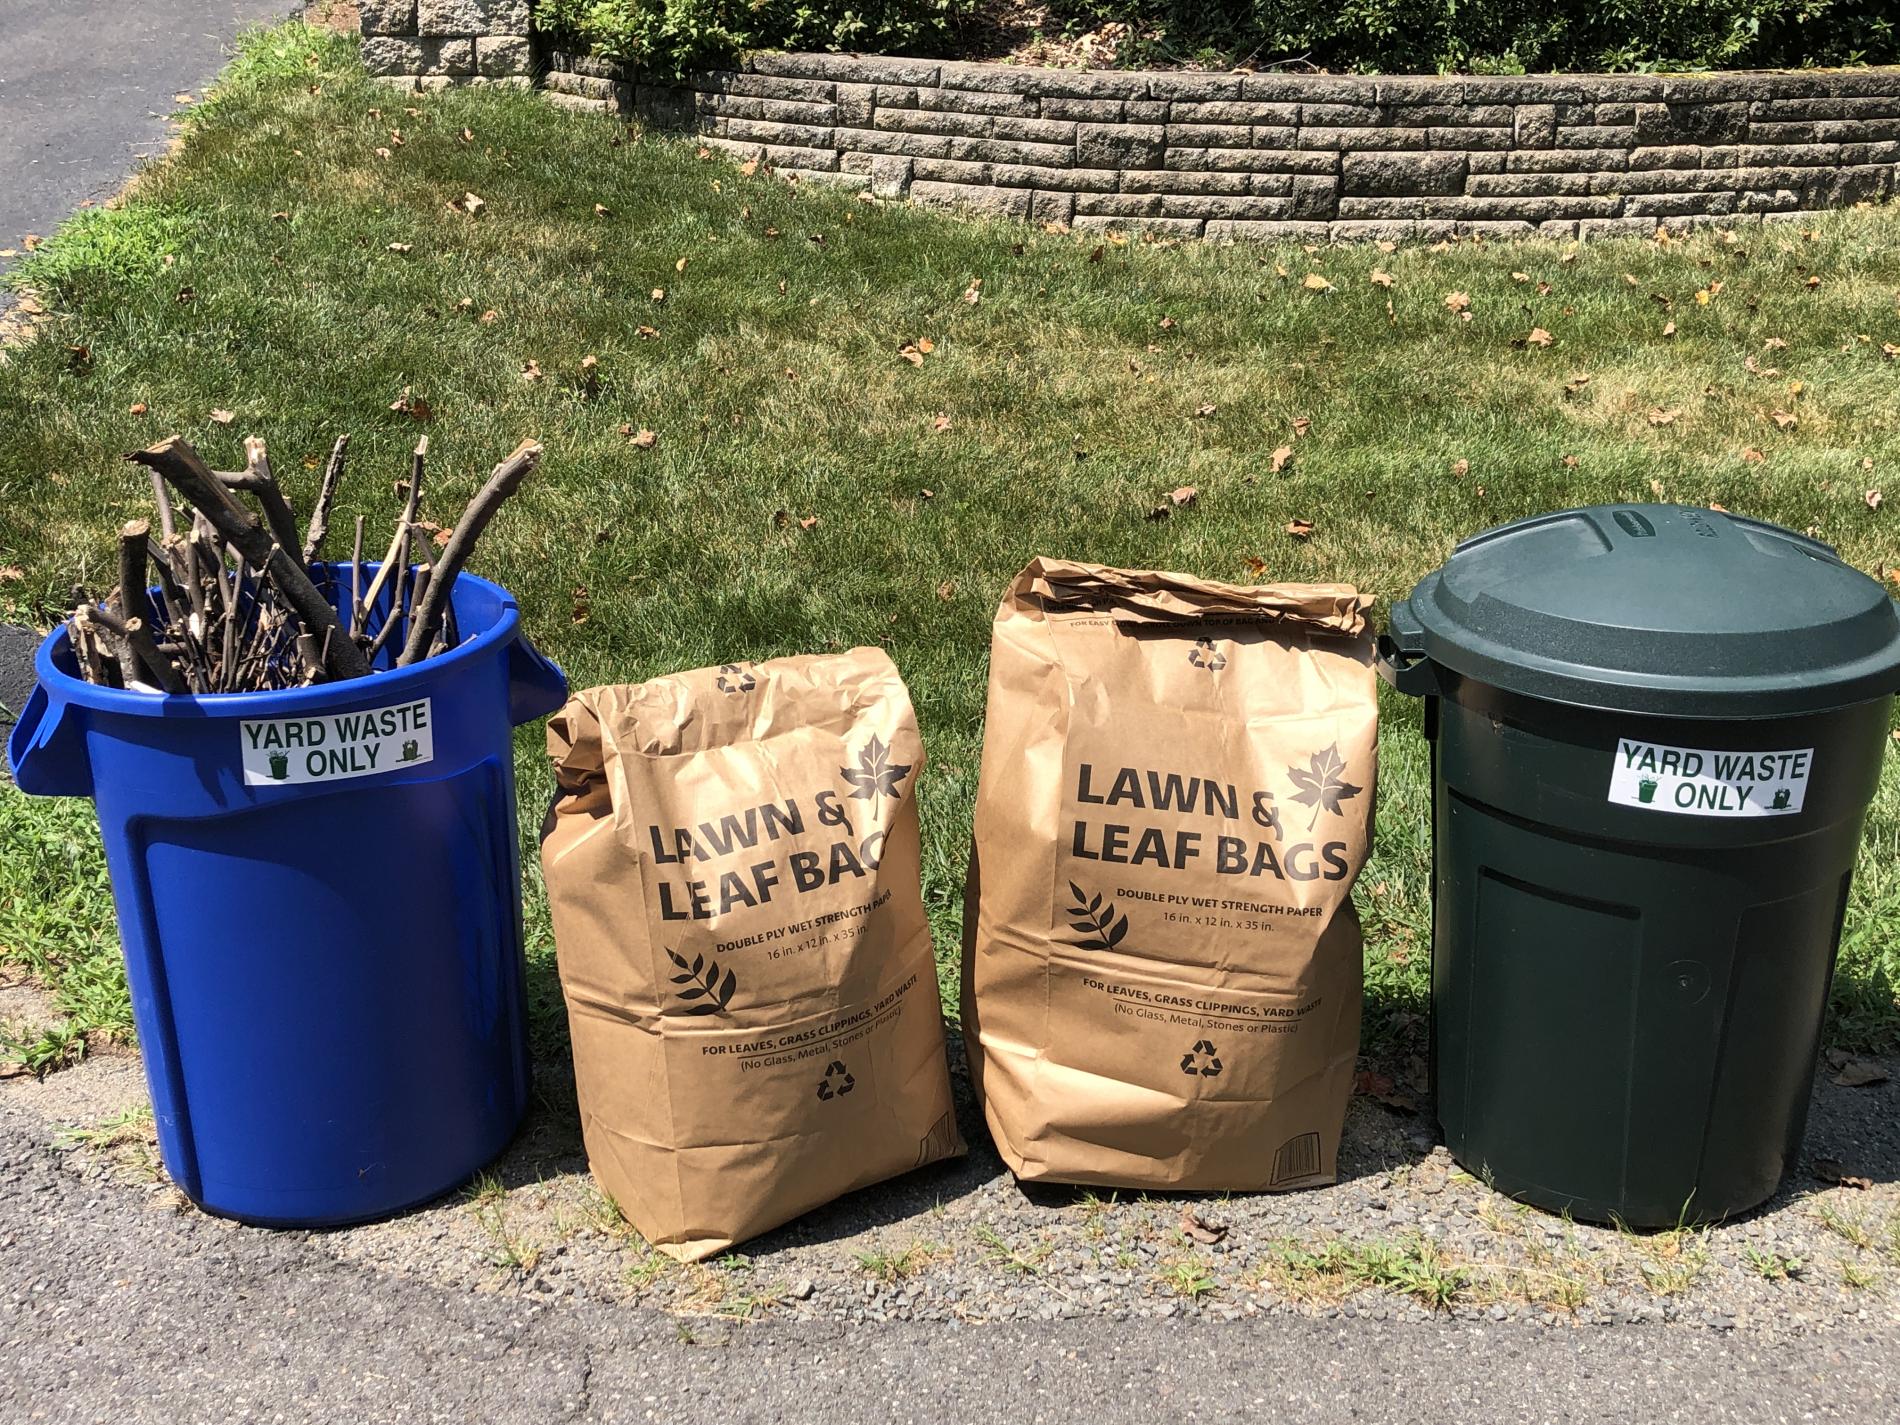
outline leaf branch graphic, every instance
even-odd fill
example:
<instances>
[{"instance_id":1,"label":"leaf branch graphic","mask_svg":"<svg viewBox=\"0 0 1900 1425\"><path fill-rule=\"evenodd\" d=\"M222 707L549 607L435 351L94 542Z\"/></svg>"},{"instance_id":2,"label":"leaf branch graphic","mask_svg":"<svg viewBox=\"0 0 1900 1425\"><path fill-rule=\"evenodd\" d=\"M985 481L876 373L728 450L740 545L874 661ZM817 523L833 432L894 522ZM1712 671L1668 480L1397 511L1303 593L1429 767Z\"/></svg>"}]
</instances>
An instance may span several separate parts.
<instances>
[{"instance_id":1,"label":"leaf branch graphic","mask_svg":"<svg viewBox=\"0 0 1900 1425\"><path fill-rule=\"evenodd\" d=\"M1313 811L1307 830L1312 831L1322 810L1335 815L1343 815L1343 802L1358 795L1363 789L1344 780L1346 764L1340 756L1335 743L1323 752L1314 754L1310 759L1308 768L1288 767L1288 777L1299 790L1290 798L1295 802L1312 807Z\"/></svg>"},{"instance_id":2,"label":"leaf branch graphic","mask_svg":"<svg viewBox=\"0 0 1900 1425\"><path fill-rule=\"evenodd\" d=\"M679 972L669 978L673 985L682 987L677 990L678 999L689 1003L681 1012L687 1015L701 1016L726 1013L737 985L735 974L702 954L696 955L690 963L669 947L665 953Z\"/></svg>"},{"instance_id":3,"label":"leaf branch graphic","mask_svg":"<svg viewBox=\"0 0 1900 1425\"><path fill-rule=\"evenodd\" d=\"M1130 924L1128 917L1118 912L1112 899L1104 903L1104 896L1098 892L1092 897L1072 880L1069 884L1075 902L1069 909L1071 929L1084 937L1078 943L1079 947L1087 950L1104 951L1114 949L1127 934Z\"/></svg>"},{"instance_id":4,"label":"leaf branch graphic","mask_svg":"<svg viewBox=\"0 0 1900 1425\"><path fill-rule=\"evenodd\" d=\"M890 760L890 748L874 733L858 757L858 766L840 768L840 774L853 789L849 794L850 798L871 800L874 819L881 806L880 795L902 798L900 783L912 770L912 764L896 764Z\"/></svg>"}]
</instances>

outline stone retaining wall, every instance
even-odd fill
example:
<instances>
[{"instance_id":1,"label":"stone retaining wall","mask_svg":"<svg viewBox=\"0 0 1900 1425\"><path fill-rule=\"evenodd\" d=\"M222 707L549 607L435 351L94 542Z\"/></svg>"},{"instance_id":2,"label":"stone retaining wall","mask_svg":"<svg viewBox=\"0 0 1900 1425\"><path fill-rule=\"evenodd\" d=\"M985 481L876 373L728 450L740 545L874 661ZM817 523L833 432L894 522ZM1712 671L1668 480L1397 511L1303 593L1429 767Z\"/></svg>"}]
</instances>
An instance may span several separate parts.
<instances>
[{"instance_id":1,"label":"stone retaining wall","mask_svg":"<svg viewBox=\"0 0 1900 1425\"><path fill-rule=\"evenodd\" d=\"M823 54L757 54L740 69L696 75L687 87L648 83L605 62L548 49L542 82L557 102L611 107L703 135L706 142L789 175L1039 222L1216 238L1372 239L1461 234L1584 236L1713 220L1741 224L1893 195L1900 170L1900 68L1674 76L1379 77L1052 70L1001 65ZM458 25L473 10L525 12L525 0L419 0L419 15ZM482 67L481 38L457 60ZM420 27L409 45L432 42Z\"/></svg>"},{"instance_id":2,"label":"stone retaining wall","mask_svg":"<svg viewBox=\"0 0 1900 1425\"><path fill-rule=\"evenodd\" d=\"M359 27L362 37L362 58L369 73L415 88L438 88L457 83L498 82L528 87L536 68L535 41L531 34L530 0L359 0Z\"/></svg>"}]
</instances>

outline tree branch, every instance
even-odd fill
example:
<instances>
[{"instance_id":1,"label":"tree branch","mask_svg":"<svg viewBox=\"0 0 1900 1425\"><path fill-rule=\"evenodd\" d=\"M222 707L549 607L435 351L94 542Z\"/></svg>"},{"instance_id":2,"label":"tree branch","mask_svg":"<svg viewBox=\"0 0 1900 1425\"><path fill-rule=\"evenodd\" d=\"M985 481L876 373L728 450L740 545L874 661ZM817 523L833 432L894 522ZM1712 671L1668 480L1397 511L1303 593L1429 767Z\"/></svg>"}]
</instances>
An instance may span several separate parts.
<instances>
[{"instance_id":1,"label":"tree branch","mask_svg":"<svg viewBox=\"0 0 1900 1425\"><path fill-rule=\"evenodd\" d=\"M311 514L302 551L302 561L306 568L317 559L328 532L329 516L340 481L350 437L347 432L337 438L323 476L318 495Z\"/></svg>"},{"instance_id":2,"label":"tree branch","mask_svg":"<svg viewBox=\"0 0 1900 1425\"><path fill-rule=\"evenodd\" d=\"M489 479L469 502L435 564L425 597L413 615L408 637L396 666L406 666L426 657L460 572L474 544L500 507L538 466L544 447L532 439L523 441L509 457L496 467Z\"/></svg>"},{"instance_id":3,"label":"tree branch","mask_svg":"<svg viewBox=\"0 0 1900 1425\"><path fill-rule=\"evenodd\" d=\"M260 568L284 596L310 631L317 633L338 626L337 612L315 587L300 564L263 530L258 519L238 505L215 475L205 465L187 441L174 436L144 450L128 454L128 458L157 471L217 529L218 533L254 567ZM332 638L326 646L326 670L340 680L367 676L371 670L368 662L350 638Z\"/></svg>"}]
</instances>

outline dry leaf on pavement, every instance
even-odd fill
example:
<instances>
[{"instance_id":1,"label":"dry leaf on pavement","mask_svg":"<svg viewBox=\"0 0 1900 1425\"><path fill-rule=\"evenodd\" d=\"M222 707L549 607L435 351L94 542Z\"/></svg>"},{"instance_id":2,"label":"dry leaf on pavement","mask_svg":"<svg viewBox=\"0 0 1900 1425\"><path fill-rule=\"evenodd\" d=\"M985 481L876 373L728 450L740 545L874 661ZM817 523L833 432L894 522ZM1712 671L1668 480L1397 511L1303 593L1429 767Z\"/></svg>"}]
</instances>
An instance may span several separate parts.
<instances>
[{"instance_id":1,"label":"dry leaf on pavement","mask_svg":"<svg viewBox=\"0 0 1900 1425\"><path fill-rule=\"evenodd\" d=\"M1869 1061L1851 1059L1841 1065L1832 1082L1843 1087L1865 1087L1887 1082L1889 1075L1885 1069Z\"/></svg>"},{"instance_id":2,"label":"dry leaf on pavement","mask_svg":"<svg viewBox=\"0 0 1900 1425\"><path fill-rule=\"evenodd\" d=\"M1229 1228L1226 1224L1212 1223L1201 1216L1193 1205L1184 1205L1179 1226L1181 1233L1185 1238L1202 1245L1215 1245L1224 1240L1228 1234Z\"/></svg>"},{"instance_id":3,"label":"dry leaf on pavement","mask_svg":"<svg viewBox=\"0 0 1900 1425\"><path fill-rule=\"evenodd\" d=\"M1839 1160L1829 1157L1816 1157L1811 1164L1811 1169L1815 1177L1822 1182L1858 1190L1870 1190L1873 1182L1867 1177L1847 1174Z\"/></svg>"}]
</instances>

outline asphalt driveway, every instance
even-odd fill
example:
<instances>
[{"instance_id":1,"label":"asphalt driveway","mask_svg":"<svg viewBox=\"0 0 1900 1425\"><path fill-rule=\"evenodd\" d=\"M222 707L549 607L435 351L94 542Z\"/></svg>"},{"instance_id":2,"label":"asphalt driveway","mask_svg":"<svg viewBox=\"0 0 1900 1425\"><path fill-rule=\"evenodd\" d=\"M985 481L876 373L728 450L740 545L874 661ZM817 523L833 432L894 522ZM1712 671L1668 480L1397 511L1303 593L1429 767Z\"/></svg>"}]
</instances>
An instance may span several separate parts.
<instances>
[{"instance_id":1,"label":"asphalt driveway","mask_svg":"<svg viewBox=\"0 0 1900 1425\"><path fill-rule=\"evenodd\" d=\"M48 234L65 215L87 200L101 201L119 188L141 160L162 151L167 139L166 117L177 110L174 95L198 92L220 67L232 37L243 27L279 22L301 7L293 0L7 0L0 4L0 249L20 249L25 234Z\"/></svg>"}]
</instances>

